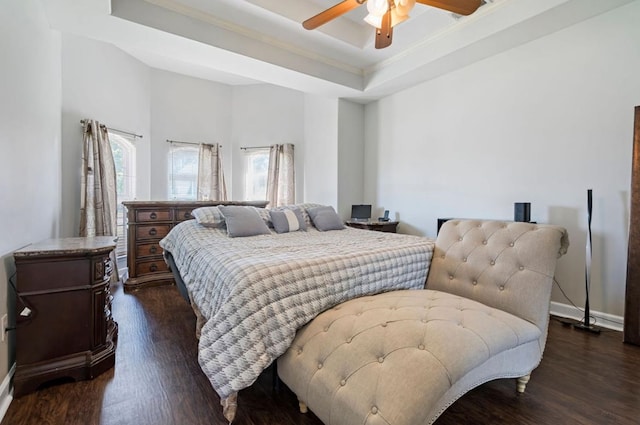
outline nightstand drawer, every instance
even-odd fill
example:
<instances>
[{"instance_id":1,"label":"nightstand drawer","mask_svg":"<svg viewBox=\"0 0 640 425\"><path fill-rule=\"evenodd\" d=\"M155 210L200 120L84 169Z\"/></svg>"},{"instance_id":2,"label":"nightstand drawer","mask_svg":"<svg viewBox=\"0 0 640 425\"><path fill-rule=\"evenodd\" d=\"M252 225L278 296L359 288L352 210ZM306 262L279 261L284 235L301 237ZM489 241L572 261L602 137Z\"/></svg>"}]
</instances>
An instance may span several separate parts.
<instances>
[{"instance_id":1,"label":"nightstand drawer","mask_svg":"<svg viewBox=\"0 0 640 425\"><path fill-rule=\"evenodd\" d=\"M160 224L156 225L141 225L137 226L136 231L136 237L138 240L147 239L161 239L168 234L168 233L172 225L166 224Z\"/></svg>"},{"instance_id":2,"label":"nightstand drawer","mask_svg":"<svg viewBox=\"0 0 640 425\"><path fill-rule=\"evenodd\" d=\"M94 270L93 283L101 283L106 281L110 279L113 271L113 263L110 257L106 257L100 261L94 262Z\"/></svg>"},{"instance_id":3,"label":"nightstand drawer","mask_svg":"<svg viewBox=\"0 0 640 425\"><path fill-rule=\"evenodd\" d=\"M163 251L158 242L153 242L155 243L140 244L136 246L136 257L145 257L156 256L161 255Z\"/></svg>"},{"instance_id":4,"label":"nightstand drawer","mask_svg":"<svg viewBox=\"0 0 640 425\"><path fill-rule=\"evenodd\" d=\"M136 221L139 222L169 221L171 221L171 212L168 208L167 210L140 210L136 211Z\"/></svg>"},{"instance_id":5,"label":"nightstand drawer","mask_svg":"<svg viewBox=\"0 0 640 425\"><path fill-rule=\"evenodd\" d=\"M142 275L152 273L160 273L169 271L168 266L162 258L154 260L137 262L136 267L136 275Z\"/></svg>"}]
</instances>

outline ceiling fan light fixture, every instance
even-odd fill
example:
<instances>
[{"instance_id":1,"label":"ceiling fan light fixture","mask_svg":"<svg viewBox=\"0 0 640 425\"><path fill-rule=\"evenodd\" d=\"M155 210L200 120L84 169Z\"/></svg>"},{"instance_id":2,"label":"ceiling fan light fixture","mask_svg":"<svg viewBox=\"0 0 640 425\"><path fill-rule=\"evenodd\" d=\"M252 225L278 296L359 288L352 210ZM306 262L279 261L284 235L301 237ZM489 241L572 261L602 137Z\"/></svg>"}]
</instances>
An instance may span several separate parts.
<instances>
[{"instance_id":1,"label":"ceiling fan light fixture","mask_svg":"<svg viewBox=\"0 0 640 425\"><path fill-rule=\"evenodd\" d=\"M387 13L389 6L388 0L367 0L367 9L369 13L364 19L367 23L377 28L381 28L382 24L382 20L383 16Z\"/></svg>"},{"instance_id":2,"label":"ceiling fan light fixture","mask_svg":"<svg viewBox=\"0 0 640 425\"><path fill-rule=\"evenodd\" d=\"M369 14L363 19L368 23L376 28L381 28L383 16L386 14L389 9L389 0L369 0L367 3L367 7ZM393 0L393 4L391 10L391 27L392 27L408 19L410 12L416 4L416 0Z\"/></svg>"}]
</instances>

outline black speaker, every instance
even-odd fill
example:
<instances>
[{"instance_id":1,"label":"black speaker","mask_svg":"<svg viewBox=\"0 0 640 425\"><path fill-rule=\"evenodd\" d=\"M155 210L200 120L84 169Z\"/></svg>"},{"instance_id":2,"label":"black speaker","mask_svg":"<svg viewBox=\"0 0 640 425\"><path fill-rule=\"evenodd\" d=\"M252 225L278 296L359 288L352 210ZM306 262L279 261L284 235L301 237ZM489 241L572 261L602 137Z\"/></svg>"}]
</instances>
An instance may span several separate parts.
<instances>
[{"instance_id":1,"label":"black speaker","mask_svg":"<svg viewBox=\"0 0 640 425\"><path fill-rule=\"evenodd\" d=\"M514 221L519 222L530 222L530 213L531 203L514 203Z\"/></svg>"}]
</instances>

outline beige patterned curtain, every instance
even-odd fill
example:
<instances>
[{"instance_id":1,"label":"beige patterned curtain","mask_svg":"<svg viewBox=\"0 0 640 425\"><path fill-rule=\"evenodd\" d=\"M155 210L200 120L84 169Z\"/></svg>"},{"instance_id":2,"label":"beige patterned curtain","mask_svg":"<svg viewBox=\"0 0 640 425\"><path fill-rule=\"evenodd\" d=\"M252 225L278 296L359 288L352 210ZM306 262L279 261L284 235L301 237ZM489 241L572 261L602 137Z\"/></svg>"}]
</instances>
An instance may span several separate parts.
<instances>
[{"instance_id":1,"label":"beige patterned curtain","mask_svg":"<svg viewBox=\"0 0 640 425\"><path fill-rule=\"evenodd\" d=\"M83 121L83 142L81 180L81 194L79 235L83 237L106 236L116 236L116 218L117 214L116 181L115 165L106 127L97 121L87 119ZM116 282L118 277L115 255L113 261L115 271L113 277Z\"/></svg>"},{"instance_id":2,"label":"beige patterned curtain","mask_svg":"<svg viewBox=\"0 0 640 425\"><path fill-rule=\"evenodd\" d=\"M267 187L267 198L270 207L276 207L282 205L293 204L295 201L295 183L294 160L294 144L277 144L270 147Z\"/></svg>"},{"instance_id":3,"label":"beige patterned curtain","mask_svg":"<svg viewBox=\"0 0 640 425\"><path fill-rule=\"evenodd\" d=\"M221 146L217 144L213 145L207 144L199 144L199 151L198 175L197 188L197 200L204 200L227 201L227 193L223 170L221 154Z\"/></svg>"}]
</instances>

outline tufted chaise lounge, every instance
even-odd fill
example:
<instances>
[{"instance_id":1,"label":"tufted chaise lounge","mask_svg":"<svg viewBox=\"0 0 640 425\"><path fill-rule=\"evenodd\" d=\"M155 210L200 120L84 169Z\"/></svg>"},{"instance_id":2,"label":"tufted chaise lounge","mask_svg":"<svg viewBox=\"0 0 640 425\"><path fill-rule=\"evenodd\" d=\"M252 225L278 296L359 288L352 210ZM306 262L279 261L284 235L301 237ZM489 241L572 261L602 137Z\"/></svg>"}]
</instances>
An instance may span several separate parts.
<instances>
[{"instance_id":1,"label":"tufted chaise lounge","mask_svg":"<svg viewBox=\"0 0 640 425\"><path fill-rule=\"evenodd\" d=\"M474 387L497 378L518 378L517 390L523 393L531 371L540 363L547 336L550 296L557 259L568 250L568 237L565 229L557 226L515 222L451 220L444 224L438 236L425 290L396 291L350 300L322 313L300 330L290 348L278 361L278 375L298 397L303 413L308 407L327 425L414 425L431 424L452 403Z\"/></svg>"}]
</instances>

